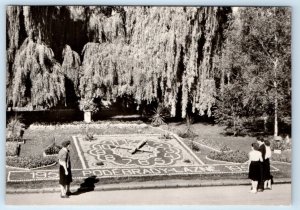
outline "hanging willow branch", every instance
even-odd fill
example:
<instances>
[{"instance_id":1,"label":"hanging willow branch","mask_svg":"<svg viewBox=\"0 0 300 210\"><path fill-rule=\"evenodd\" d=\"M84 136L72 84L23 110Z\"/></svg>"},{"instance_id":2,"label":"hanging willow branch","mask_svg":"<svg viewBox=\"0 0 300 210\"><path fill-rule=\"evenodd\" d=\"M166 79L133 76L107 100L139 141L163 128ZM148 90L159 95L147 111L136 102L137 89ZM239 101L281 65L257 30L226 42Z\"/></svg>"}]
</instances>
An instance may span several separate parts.
<instances>
[{"instance_id":1,"label":"hanging willow branch","mask_svg":"<svg viewBox=\"0 0 300 210\"><path fill-rule=\"evenodd\" d=\"M59 101L64 100L65 95L64 78L60 64L56 62L53 58L54 55L51 49L46 46L42 43L36 43L27 38L17 52L13 67L13 71L15 72L13 92L13 107L26 106L31 106L35 109L44 109L52 107L58 104Z\"/></svg>"},{"instance_id":2,"label":"hanging willow branch","mask_svg":"<svg viewBox=\"0 0 300 210\"><path fill-rule=\"evenodd\" d=\"M74 87L74 90L73 90L78 96L79 94L79 89L78 91L79 86L80 66L81 63L79 55L74 51L73 51L69 45L66 45L62 52L63 62L61 67L62 71L65 75L67 79L69 79L72 83Z\"/></svg>"},{"instance_id":3,"label":"hanging willow branch","mask_svg":"<svg viewBox=\"0 0 300 210\"><path fill-rule=\"evenodd\" d=\"M188 103L192 104L192 111L201 114L211 114L211 108L215 101L215 84L212 64L217 46L213 46L219 29L218 16L219 8L173 7L125 7L126 15L126 33L120 31L122 24L121 16L117 13L108 18L102 14L94 14L90 19L90 30L97 30L95 39L101 43L88 43L83 50L84 56L82 68L84 76L81 80L80 87L82 97L99 97L103 99L112 99L125 94L132 95L138 104L144 101L151 102L157 100L163 103L164 107L170 107L171 115L176 116L176 105L180 99L182 111L181 116L185 118ZM162 92L162 98L158 98L158 89ZM178 98L179 91L182 93L182 97Z\"/></svg>"},{"instance_id":4,"label":"hanging willow branch","mask_svg":"<svg viewBox=\"0 0 300 210\"><path fill-rule=\"evenodd\" d=\"M88 7L79 6L37 7L23 6L23 13L25 30L29 37L19 49L15 58L13 69L14 75L12 92L11 96L14 106L24 106L29 105L46 108L54 106L58 103L64 101L66 96L65 84L63 74L73 83L75 93L85 100L90 101L96 98L115 101L117 97L131 96L137 104L157 102L168 108L174 117L178 112L178 105L181 109L181 116L185 117L189 111L202 115L206 114L210 115L216 91L215 85L214 64L218 58L217 53L220 46L220 35L224 22L221 16L227 13L220 8L214 7ZM78 33L78 27L84 28L86 35L82 43L77 44L78 35L70 35L62 37L53 32L57 29L67 30L61 26L71 23L70 31ZM78 51L85 44L82 51L83 57L81 67L79 55L66 45L66 40L71 41L70 45ZM52 51L48 46L52 48L56 55L63 50L62 57L58 56L57 59L62 61L62 67L54 60ZM59 44L53 44L53 40L58 40ZM46 42L47 46L39 41ZM14 23L17 28L19 23ZM10 43L16 43L15 39ZM67 18L61 20L62 16Z\"/></svg>"}]
</instances>

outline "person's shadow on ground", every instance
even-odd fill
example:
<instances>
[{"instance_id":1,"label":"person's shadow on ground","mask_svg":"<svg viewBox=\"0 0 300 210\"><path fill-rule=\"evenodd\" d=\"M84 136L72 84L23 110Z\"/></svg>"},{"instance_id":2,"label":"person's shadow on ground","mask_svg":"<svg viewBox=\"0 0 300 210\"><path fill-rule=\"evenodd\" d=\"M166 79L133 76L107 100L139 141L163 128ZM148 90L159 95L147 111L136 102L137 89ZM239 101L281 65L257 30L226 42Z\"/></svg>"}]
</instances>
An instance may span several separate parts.
<instances>
[{"instance_id":1,"label":"person's shadow on ground","mask_svg":"<svg viewBox=\"0 0 300 210\"><path fill-rule=\"evenodd\" d=\"M77 195L88 192L93 191L94 191L95 187L95 183L99 182L99 179L96 179L96 176L93 176L86 178L84 181L77 190L77 191L71 194L72 195Z\"/></svg>"}]
</instances>

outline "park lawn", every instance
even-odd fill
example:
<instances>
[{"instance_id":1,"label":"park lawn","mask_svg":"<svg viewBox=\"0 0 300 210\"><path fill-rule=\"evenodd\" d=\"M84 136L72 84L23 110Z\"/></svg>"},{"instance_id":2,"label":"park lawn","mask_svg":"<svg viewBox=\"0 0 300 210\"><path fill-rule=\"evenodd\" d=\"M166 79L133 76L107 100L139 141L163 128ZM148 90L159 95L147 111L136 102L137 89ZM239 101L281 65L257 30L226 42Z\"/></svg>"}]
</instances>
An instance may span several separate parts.
<instances>
[{"instance_id":1,"label":"park lawn","mask_svg":"<svg viewBox=\"0 0 300 210\"><path fill-rule=\"evenodd\" d=\"M256 137L246 136L236 136L238 137L230 136L226 136L224 131L225 127L223 126L198 123L191 125L192 130L198 135L194 139L194 141L211 147L214 149L218 149L225 145L226 145L232 150L237 150L244 151L248 153L251 149L251 144L256 141ZM276 154L272 153L271 164L275 167L279 169L279 172L276 172L275 178L291 178L291 159L292 157L291 150L287 150L282 152L282 154ZM171 124L161 126L162 129L168 130L179 135L183 133L187 130L187 126L183 123L169 123ZM204 147L200 147L200 152L195 153L201 160L205 160L205 163L210 164L215 164L222 163L221 161L209 160L205 159L211 150ZM183 139L188 146L192 139ZM241 178L239 174L235 178ZM289 163L283 163L287 161Z\"/></svg>"},{"instance_id":2,"label":"park lawn","mask_svg":"<svg viewBox=\"0 0 300 210\"><path fill-rule=\"evenodd\" d=\"M53 143L55 137L56 143L60 145L63 140L72 140L72 136L80 134L83 135L87 133L98 135L105 134L127 134L138 133L140 134L147 133L161 134L166 133L162 130L167 130L177 134L183 133L187 128L185 124L181 123L171 123L167 125L160 126L160 129L144 124L143 128L138 128L131 123L128 124L123 122L124 126L119 126L113 123L107 122L98 123L95 126L83 124L74 124L51 126L34 125L25 130L24 136L26 143L22 144L20 156L37 155L42 154L46 147ZM235 137L223 135L224 127L213 125L201 124L199 123L191 125L193 130L198 136L194 140L194 141L217 149L226 144L228 146L233 150L241 150L247 152L249 152L251 148L251 143L255 141L255 138L247 136L243 137ZM29 188L45 188L55 186L57 185L57 181L38 181L36 182L30 182L8 183L7 187L14 188L22 187ZM173 177L176 179L232 179L247 179L247 174L224 174L222 175L218 174L211 176L201 176ZM273 163L280 171L275 174L276 178L291 178L291 164L277 163ZM200 147L200 152L195 152L196 155L207 164L212 164L223 163L219 161L213 161L205 159L208 154L211 150L204 147ZM73 143L71 147L72 168L82 168L82 166L74 145ZM108 183L114 183L120 181L124 182L135 181L148 181L141 178L133 178L135 179L115 180L113 179L101 180L101 184ZM189 145L191 139L182 139L185 144ZM82 180L74 180L74 184L79 186ZM48 169L58 169L58 165L45 168ZM287 157L291 153L284 153ZM163 178L158 179L169 179L169 177Z\"/></svg>"},{"instance_id":3,"label":"park lawn","mask_svg":"<svg viewBox=\"0 0 300 210\"><path fill-rule=\"evenodd\" d=\"M123 126L117 122L112 123L108 122L104 122L95 124L83 124L85 123L78 124L52 125L33 125L28 128L25 132L23 137L27 143L21 145L20 156L41 155L46 148L53 143L55 138L56 144L61 145L62 141L69 140L72 142L72 136L77 135L84 135L87 133L95 135L112 134L124 134L141 133L139 134L148 133L161 133L162 131L152 127L145 124L136 127L137 124L130 123ZM80 160L76 151L75 145L72 144L70 150L72 160L72 168L82 168ZM57 166L52 166L54 167L49 167L49 169L55 168Z\"/></svg>"},{"instance_id":4,"label":"park lawn","mask_svg":"<svg viewBox=\"0 0 300 210\"><path fill-rule=\"evenodd\" d=\"M231 150L237 150L244 151L248 153L251 149L251 144L256 141L256 138L248 136L226 136L224 131L225 127L223 126L204 124L201 123L191 124L192 131L196 133L198 137L195 137L194 141L204 144L218 150L223 146L227 145ZM179 135L183 133L187 130L187 126L183 123L169 123L171 124L161 126L161 128L168 130Z\"/></svg>"}]
</instances>

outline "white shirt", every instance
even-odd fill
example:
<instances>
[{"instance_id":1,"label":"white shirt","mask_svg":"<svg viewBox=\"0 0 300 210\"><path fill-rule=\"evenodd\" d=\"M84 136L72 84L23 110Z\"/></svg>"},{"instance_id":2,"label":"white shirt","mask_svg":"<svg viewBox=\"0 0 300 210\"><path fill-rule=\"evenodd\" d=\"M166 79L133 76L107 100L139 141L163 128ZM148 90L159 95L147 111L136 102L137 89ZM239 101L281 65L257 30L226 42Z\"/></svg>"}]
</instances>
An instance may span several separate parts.
<instances>
[{"instance_id":1,"label":"white shirt","mask_svg":"<svg viewBox=\"0 0 300 210\"><path fill-rule=\"evenodd\" d=\"M252 161L261 161L262 162L263 161L261 152L256 150L252 150L254 151L250 151L249 154L249 159L250 163Z\"/></svg>"},{"instance_id":2,"label":"white shirt","mask_svg":"<svg viewBox=\"0 0 300 210\"><path fill-rule=\"evenodd\" d=\"M270 146L266 146L266 150L265 159L269 158L270 160L271 156L271 150Z\"/></svg>"}]
</instances>

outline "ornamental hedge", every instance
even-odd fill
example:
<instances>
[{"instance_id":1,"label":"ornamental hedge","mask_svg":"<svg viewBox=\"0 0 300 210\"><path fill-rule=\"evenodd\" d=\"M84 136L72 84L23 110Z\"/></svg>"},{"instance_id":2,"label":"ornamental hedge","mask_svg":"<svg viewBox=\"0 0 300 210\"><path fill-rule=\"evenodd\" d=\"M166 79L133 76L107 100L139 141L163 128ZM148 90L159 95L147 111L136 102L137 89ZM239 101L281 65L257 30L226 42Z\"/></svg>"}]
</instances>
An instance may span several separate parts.
<instances>
[{"instance_id":1,"label":"ornamental hedge","mask_svg":"<svg viewBox=\"0 0 300 210\"><path fill-rule=\"evenodd\" d=\"M234 150L236 151L223 152L219 152L213 151L209 153L207 157L214 160L225 161L230 162L241 163L245 163L248 159L248 154L246 152L238 150Z\"/></svg>"},{"instance_id":2,"label":"ornamental hedge","mask_svg":"<svg viewBox=\"0 0 300 210\"><path fill-rule=\"evenodd\" d=\"M6 165L9 166L22 168L26 168L30 169L42 167L47 166L49 166L57 162L56 157L44 157L41 155L31 155L33 156L19 157L7 157L6 160Z\"/></svg>"},{"instance_id":3,"label":"ornamental hedge","mask_svg":"<svg viewBox=\"0 0 300 210\"><path fill-rule=\"evenodd\" d=\"M62 148L62 147L54 143L52 144L45 149L44 151L46 155L55 155L59 153L59 152Z\"/></svg>"},{"instance_id":4,"label":"ornamental hedge","mask_svg":"<svg viewBox=\"0 0 300 210\"><path fill-rule=\"evenodd\" d=\"M6 156L18 156L19 154L20 145L16 143L12 142L6 142Z\"/></svg>"}]
</instances>

